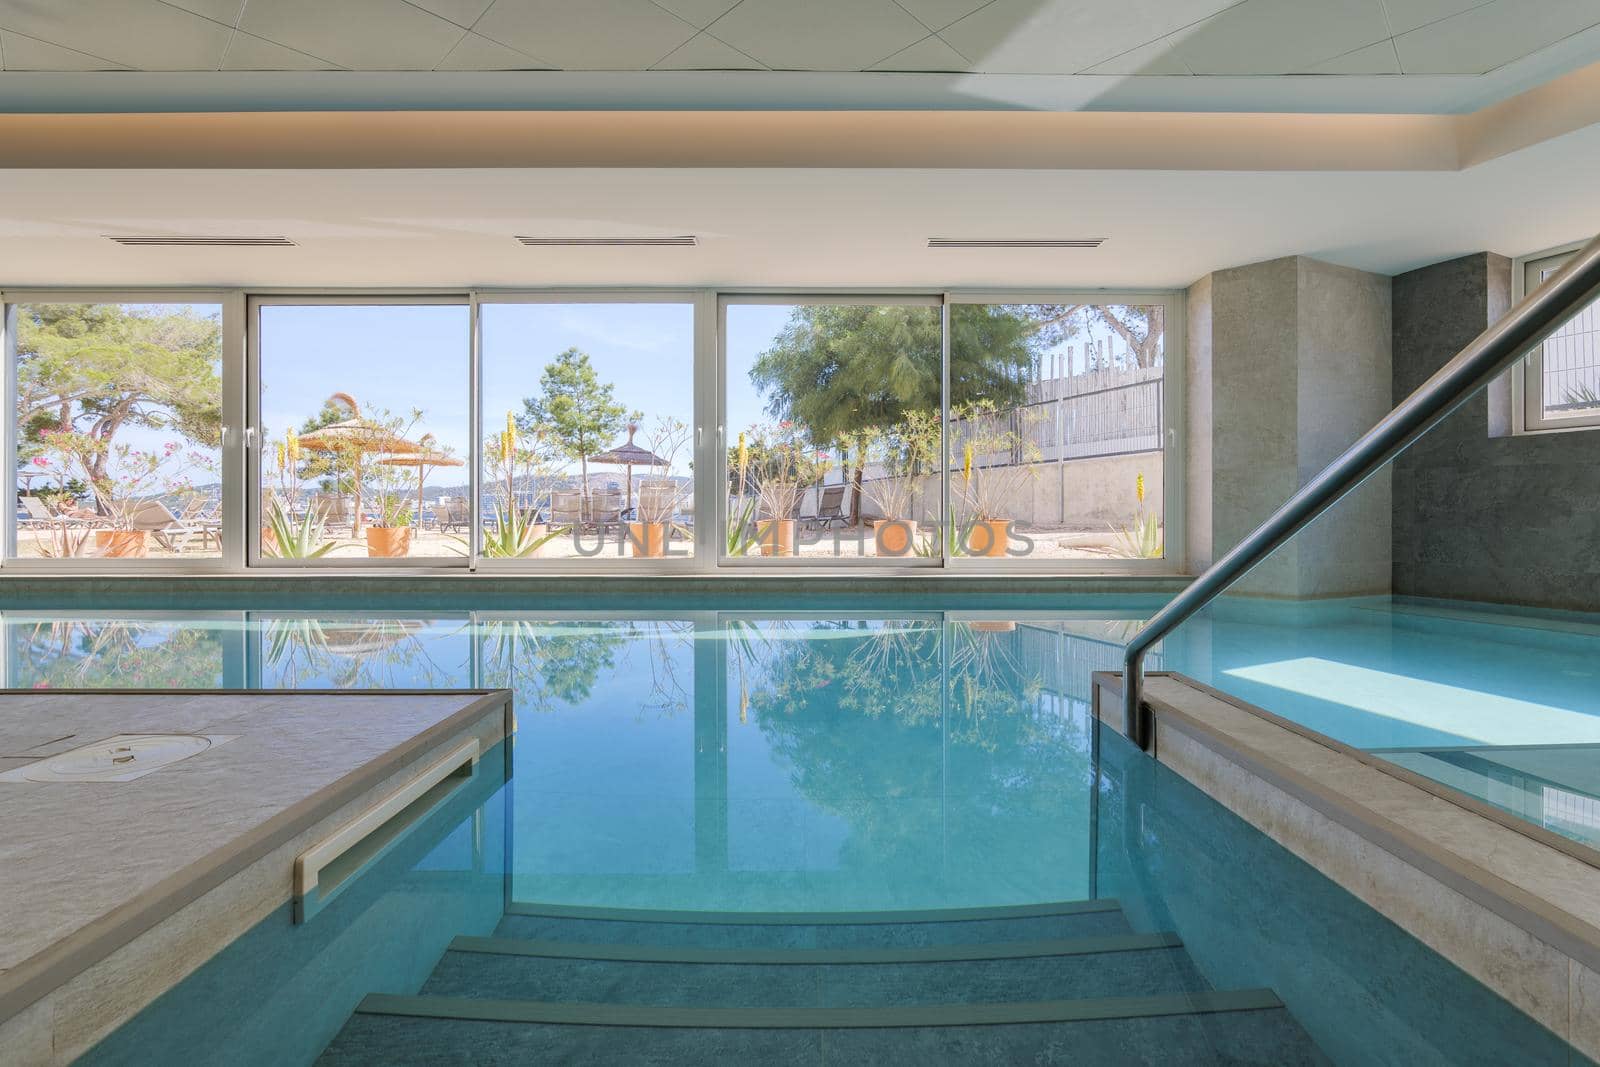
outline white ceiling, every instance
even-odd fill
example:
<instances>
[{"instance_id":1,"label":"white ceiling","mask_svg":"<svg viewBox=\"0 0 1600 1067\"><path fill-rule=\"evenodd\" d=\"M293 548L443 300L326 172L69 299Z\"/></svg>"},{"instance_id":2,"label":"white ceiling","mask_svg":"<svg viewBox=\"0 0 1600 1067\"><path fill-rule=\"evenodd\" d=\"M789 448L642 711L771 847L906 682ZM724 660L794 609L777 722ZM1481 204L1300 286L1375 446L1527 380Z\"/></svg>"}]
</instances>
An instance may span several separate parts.
<instances>
[{"instance_id":1,"label":"white ceiling","mask_svg":"<svg viewBox=\"0 0 1600 1067\"><path fill-rule=\"evenodd\" d=\"M1600 126L1592 126L1461 171L1406 172L1046 171L756 169L148 171L104 170L0 170L0 283L11 285L477 286L986 287L1163 287L1185 285L1212 269L1298 253L1387 274L1484 248L1516 256L1600 231L1600 202L1593 194ZM299 247L254 249L124 248L105 240L104 234L144 232L285 234ZM537 249L517 245L514 234L596 235L697 233L699 248ZM927 249L927 237L1108 237L1100 249L1038 252Z\"/></svg>"},{"instance_id":2,"label":"white ceiling","mask_svg":"<svg viewBox=\"0 0 1600 1067\"><path fill-rule=\"evenodd\" d=\"M679 70L923 71L1064 75L1477 75L1528 57L1600 24L1600 0L581 0L0 0L0 67L7 71L240 71Z\"/></svg>"}]
</instances>

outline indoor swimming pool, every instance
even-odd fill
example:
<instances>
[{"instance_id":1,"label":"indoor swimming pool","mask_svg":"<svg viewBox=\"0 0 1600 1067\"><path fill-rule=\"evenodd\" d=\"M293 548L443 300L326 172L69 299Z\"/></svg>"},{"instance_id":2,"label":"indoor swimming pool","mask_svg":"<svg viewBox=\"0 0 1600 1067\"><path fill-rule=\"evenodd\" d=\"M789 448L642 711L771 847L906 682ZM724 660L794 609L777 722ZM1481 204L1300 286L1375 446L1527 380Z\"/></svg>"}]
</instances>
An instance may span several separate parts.
<instances>
[{"instance_id":1,"label":"indoor swimming pool","mask_svg":"<svg viewBox=\"0 0 1600 1067\"><path fill-rule=\"evenodd\" d=\"M515 759L519 877L538 880L540 899L651 907L808 909L959 906L1070 897L1086 889L1091 874L1077 856L1090 828L1089 672L1120 669L1120 644L1161 603L1157 597L1080 597L1046 609L1010 609L1004 602L844 601L791 610L652 600L650 610L485 610L383 606L179 611L3 609L4 685L15 688L511 688L521 720ZM1290 604L1228 597L1178 630L1148 666L1176 671L1580 842L1600 843L1600 783L1591 754L1600 746L1600 619L1444 602L1377 598Z\"/></svg>"},{"instance_id":2,"label":"indoor swimming pool","mask_svg":"<svg viewBox=\"0 0 1600 1067\"><path fill-rule=\"evenodd\" d=\"M94 1048L84 1063L433 1063L471 1049L475 1062L598 1061L633 1055L646 1039L665 1063L748 1057L797 1062L901 1062L909 1039L930 1056L1057 1062L1062 1055L1230 1063L1569 1063L1569 1047L1416 939L1092 718L1090 672L1119 668L1121 643L1157 601L1082 597L1043 612L988 602L935 611L924 603L818 603L796 611L689 601L652 610L400 608L4 611L6 683L13 688L510 688L518 730L481 760L478 771L305 923L276 911ZM1596 637L1584 619L1510 616L1462 606L1361 600L1308 607L1227 602L1185 628L1152 661L1417 769L1459 753L1600 742L1585 680ZM1522 813L1567 832L1552 809ZM1025 1001L1059 1014L1030 1020Z\"/></svg>"}]
</instances>

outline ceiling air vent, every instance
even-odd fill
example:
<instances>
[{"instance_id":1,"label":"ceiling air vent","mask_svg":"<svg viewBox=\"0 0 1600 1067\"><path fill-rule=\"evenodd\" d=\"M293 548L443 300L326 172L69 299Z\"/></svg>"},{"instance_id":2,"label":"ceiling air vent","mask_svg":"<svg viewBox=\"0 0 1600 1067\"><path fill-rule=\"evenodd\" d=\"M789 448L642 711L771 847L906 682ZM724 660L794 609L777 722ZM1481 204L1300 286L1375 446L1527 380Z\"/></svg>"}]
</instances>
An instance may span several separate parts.
<instances>
[{"instance_id":1,"label":"ceiling air vent","mask_svg":"<svg viewBox=\"0 0 1600 1067\"><path fill-rule=\"evenodd\" d=\"M109 235L103 235L109 240L122 245L135 247L156 246L235 247L292 247L297 244L285 236L170 235Z\"/></svg>"},{"instance_id":2,"label":"ceiling air vent","mask_svg":"<svg viewBox=\"0 0 1600 1067\"><path fill-rule=\"evenodd\" d=\"M1107 238L1069 238L979 239L933 237L928 240L928 248L977 248L1022 249L1090 248L1098 248Z\"/></svg>"},{"instance_id":3,"label":"ceiling air vent","mask_svg":"<svg viewBox=\"0 0 1600 1067\"><path fill-rule=\"evenodd\" d=\"M515 239L524 246L537 247L693 247L697 245L697 237L693 235L654 237L632 237L628 236L594 237L524 236L519 234Z\"/></svg>"}]
</instances>

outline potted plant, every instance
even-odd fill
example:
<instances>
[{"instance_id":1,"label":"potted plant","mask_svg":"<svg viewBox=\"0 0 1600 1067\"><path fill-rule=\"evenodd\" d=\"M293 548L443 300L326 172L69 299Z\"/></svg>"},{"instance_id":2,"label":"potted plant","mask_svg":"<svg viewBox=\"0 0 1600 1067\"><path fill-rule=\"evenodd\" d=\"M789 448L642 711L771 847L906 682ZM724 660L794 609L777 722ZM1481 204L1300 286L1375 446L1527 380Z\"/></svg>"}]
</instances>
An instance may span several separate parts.
<instances>
[{"instance_id":1,"label":"potted plant","mask_svg":"<svg viewBox=\"0 0 1600 1067\"><path fill-rule=\"evenodd\" d=\"M1006 555L1014 509L1020 507L1022 494L1035 476L1041 450L1017 422L1017 412L1000 413L992 402L979 402L966 406L961 416L965 432L959 483L952 483L968 507L968 526L965 539L967 552L976 557L1001 558Z\"/></svg>"},{"instance_id":2,"label":"potted plant","mask_svg":"<svg viewBox=\"0 0 1600 1067\"><path fill-rule=\"evenodd\" d=\"M159 505L162 499L194 492L188 473L211 462L200 453L185 453L180 442L170 441L157 449L138 449L126 444L103 446L108 457L105 475L93 481L96 499L101 505L107 528L95 530L95 544L100 556L107 558L144 558L148 556L151 535L171 522L172 515L155 506L155 519L149 515L152 505ZM168 522L158 521L164 513Z\"/></svg>"},{"instance_id":3,"label":"potted plant","mask_svg":"<svg viewBox=\"0 0 1600 1067\"><path fill-rule=\"evenodd\" d=\"M795 554L796 515L806 490L826 469L826 458L812 454L799 438L791 422L782 422L770 437L765 432L757 431L749 443L749 463L756 480L757 515L755 540L762 556L791 556Z\"/></svg>"},{"instance_id":4,"label":"potted plant","mask_svg":"<svg viewBox=\"0 0 1600 1067\"><path fill-rule=\"evenodd\" d=\"M672 522L684 500L684 486L675 478L668 476L641 480L635 512L636 521L630 523L629 530L632 552L636 557L655 558L663 557L672 532ZM646 442L647 450L659 461L659 465L669 476L680 451L689 441L689 427L680 420L667 416L658 419Z\"/></svg>"},{"instance_id":5,"label":"potted plant","mask_svg":"<svg viewBox=\"0 0 1600 1067\"><path fill-rule=\"evenodd\" d=\"M369 558L403 558L410 554L412 534L411 523L413 515L410 495L385 490L376 497L378 512L377 522L366 527L364 533Z\"/></svg>"},{"instance_id":6,"label":"potted plant","mask_svg":"<svg viewBox=\"0 0 1600 1067\"><path fill-rule=\"evenodd\" d=\"M867 459L878 467L878 475L862 482L862 490L880 516L870 521L878 556L900 557L912 554L918 547L918 523L913 517L919 483L936 457L940 430L938 414L933 412L908 412L903 421L887 431L873 431L868 434Z\"/></svg>"}]
</instances>

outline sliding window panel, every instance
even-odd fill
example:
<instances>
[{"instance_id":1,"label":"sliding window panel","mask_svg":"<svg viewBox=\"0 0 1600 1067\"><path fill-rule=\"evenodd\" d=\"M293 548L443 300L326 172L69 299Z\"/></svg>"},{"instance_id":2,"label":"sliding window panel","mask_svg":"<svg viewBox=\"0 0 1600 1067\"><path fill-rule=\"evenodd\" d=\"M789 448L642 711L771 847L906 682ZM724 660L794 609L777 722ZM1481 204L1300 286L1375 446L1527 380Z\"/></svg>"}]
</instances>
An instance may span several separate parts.
<instances>
[{"instance_id":1,"label":"sliding window panel","mask_svg":"<svg viewBox=\"0 0 1600 1067\"><path fill-rule=\"evenodd\" d=\"M13 403L7 443L16 476L15 505L7 539L10 560L109 570L220 566L223 558L224 508L222 449L224 422L222 295L157 296L150 299L41 294L13 301L6 309Z\"/></svg>"},{"instance_id":2,"label":"sliding window panel","mask_svg":"<svg viewBox=\"0 0 1600 1067\"><path fill-rule=\"evenodd\" d=\"M821 564L867 561L879 566L937 565L945 549L939 466L942 453L942 310L936 297L780 297L723 297L722 318L725 507L723 561L746 565Z\"/></svg>"},{"instance_id":3,"label":"sliding window panel","mask_svg":"<svg viewBox=\"0 0 1600 1067\"><path fill-rule=\"evenodd\" d=\"M688 566L695 549L695 304L693 296L624 294L590 297L563 294L480 298L482 402L480 566L522 565L552 569L674 569Z\"/></svg>"},{"instance_id":4,"label":"sliding window panel","mask_svg":"<svg viewBox=\"0 0 1600 1067\"><path fill-rule=\"evenodd\" d=\"M1042 301L953 297L950 309L949 493L952 515L949 553L959 566L996 568L1041 567L1058 570L1137 571L1165 568L1170 493L1178 467L1172 461L1172 417L1177 409L1169 385L1171 334L1176 319L1174 297L1164 294L1110 298L1097 294L1084 300L1061 296Z\"/></svg>"},{"instance_id":5,"label":"sliding window panel","mask_svg":"<svg viewBox=\"0 0 1600 1067\"><path fill-rule=\"evenodd\" d=\"M277 296L252 298L256 445L254 455L255 561L278 565L467 564L471 534L470 311L465 297L318 298Z\"/></svg>"}]
</instances>

